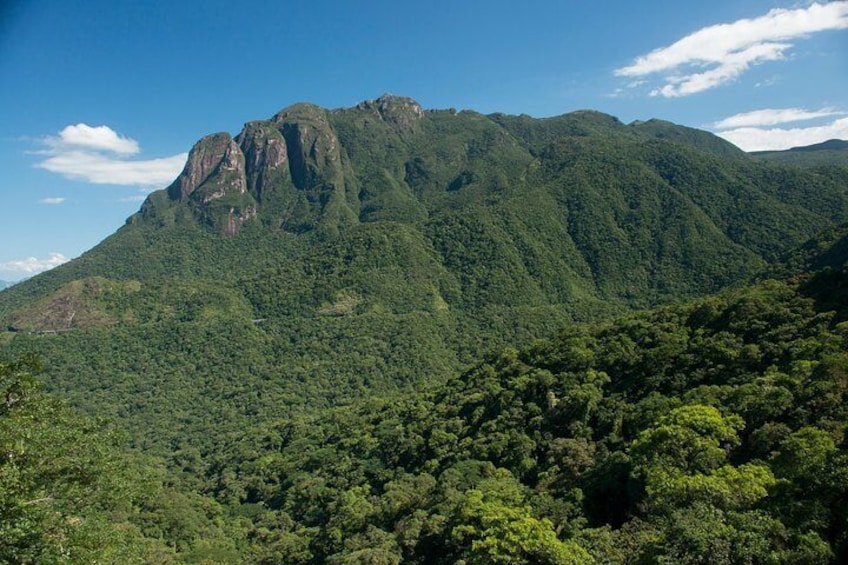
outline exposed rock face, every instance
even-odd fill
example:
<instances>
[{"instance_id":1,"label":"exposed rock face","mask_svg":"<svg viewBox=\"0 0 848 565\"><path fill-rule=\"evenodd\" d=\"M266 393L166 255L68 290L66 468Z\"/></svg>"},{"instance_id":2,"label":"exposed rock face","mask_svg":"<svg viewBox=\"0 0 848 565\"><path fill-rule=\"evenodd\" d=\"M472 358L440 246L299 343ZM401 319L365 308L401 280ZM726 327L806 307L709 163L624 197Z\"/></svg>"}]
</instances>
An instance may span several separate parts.
<instances>
[{"instance_id":1,"label":"exposed rock face","mask_svg":"<svg viewBox=\"0 0 848 565\"><path fill-rule=\"evenodd\" d=\"M280 129L287 144L292 179L297 188L308 191L318 186L324 181L332 181L341 171L341 158L338 139L330 124L325 111L319 107L308 104L298 104L282 110L272 120Z\"/></svg>"},{"instance_id":2,"label":"exposed rock face","mask_svg":"<svg viewBox=\"0 0 848 565\"><path fill-rule=\"evenodd\" d=\"M218 190L204 191L208 193L200 198L205 202L224 196L222 191L242 193L246 192L245 165L244 155L228 133L217 133L205 137L196 143L190 152L187 162L182 172L175 182L168 188L169 196L173 199L183 201L193 194L210 180L216 180L221 174L232 173L227 175L230 179L229 186L220 186Z\"/></svg>"},{"instance_id":3,"label":"exposed rock face","mask_svg":"<svg viewBox=\"0 0 848 565\"><path fill-rule=\"evenodd\" d=\"M195 144L190 153L186 164L178 179L166 190L171 201L187 202L201 221L225 233L236 234L243 223L256 215L256 203L252 195L248 194L245 158L238 144L226 133L218 133L203 138Z\"/></svg>"},{"instance_id":4,"label":"exposed rock face","mask_svg":"<svg viewBox=\"0 0 848 565\"><path fill-rule=\"evenodd\" d=\"M277 178L274 173L288 174L288 162L287 147L285 139L279 130L267 121L256 121L247 123L242 131L235 140L240 147L245 159L248 190L253 193L257 201L261 204L264 197L279 188L274 182Z\"/></svg>"},{"instance_id":5,"label":"exposed rock face","mask_svg":"<svg viewBox=\"0 0 848 565\"><path fill-rule=\"evenodd\" d=\"M296 104L279 112L271 121L280 131L285 139L292 183L304 196L316 215L315 226L323 228L331 233L337 233L341 226L358 222L358 213L350 207L358 205L358 191L350 182L352 175L345 175L345 157L337 135L329 119L327 111L311 104Z\"/></svg>"},{"instance_id":6,"label":"exposed rock face","mask_svg":"<svg viewBox=\"0 0 848 565\"><path fill-rule=\"evenodd\" d=\"M257 215L257 208L253 205L249 205L243 210L238 210L234 207L231 207L227 217L226 224L223 231L228 235L234 235L238 233L244 223Z\"/></svg>"},{"instance_id":7,"label":"exposed rock face","mask_svg":"<svg viewBox=\"0 0 848 565\"><path fill-rule=\"evenodd\" d=\"M385 212L380 217L422 217L426 214L419 210L409 189L398 196L398 184L387 181L394 173L388 172L365 188L351 169L351 160L335 129L335 114L312 104L301 103L287 107L268 120L248 122L235 138L224 132L203 137L192 149L183 171L165 192L152 194L141 208L141 216L164 224L182 221L187 207L203 223L225 234L237 234L244 223L259 215L265 223L296 232L317 229L332 235L347 226L371 219L370 208L378 207ZM384 95L374 100L363 102L349 111L365 113L368 120L373 119L388 125L390 130L402 137L416 132L426 112L412 98ZM405 213L392 215L390 211L399 206Z\"/></svg>"}]
</instances>

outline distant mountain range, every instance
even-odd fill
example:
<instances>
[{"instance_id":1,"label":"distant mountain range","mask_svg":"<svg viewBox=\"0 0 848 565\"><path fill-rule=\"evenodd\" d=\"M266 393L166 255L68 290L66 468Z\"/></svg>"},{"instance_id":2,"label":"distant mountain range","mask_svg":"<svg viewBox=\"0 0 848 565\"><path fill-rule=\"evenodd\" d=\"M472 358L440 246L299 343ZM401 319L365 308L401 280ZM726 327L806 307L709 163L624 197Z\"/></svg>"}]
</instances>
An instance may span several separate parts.
<instances>
[{"instance_id":1,"label":"distant mountain range","mask_svg":"<svg viewBox=\"0 0 848 565\"><path fill-rule=\"evenodd\" d=\"M799 152L824 151L833 150L845 151L848 150L848 141L836 139L832 139L827 141L807 146L794 147L788 151Z\"/></svg>"},{"instance_id":2,"label":"distant mountain range","mask_svg":"<svg viewBox=\"0 0 848 565\"><path fill-rule=\"evenodd\" d=\"M757 158L787 164L807 167L834 166L848 166L848 141L836 139L832 139L824 142L807 146L795 147L782 151L767 151L750 153Z\"/></svg>"}]
</instances>

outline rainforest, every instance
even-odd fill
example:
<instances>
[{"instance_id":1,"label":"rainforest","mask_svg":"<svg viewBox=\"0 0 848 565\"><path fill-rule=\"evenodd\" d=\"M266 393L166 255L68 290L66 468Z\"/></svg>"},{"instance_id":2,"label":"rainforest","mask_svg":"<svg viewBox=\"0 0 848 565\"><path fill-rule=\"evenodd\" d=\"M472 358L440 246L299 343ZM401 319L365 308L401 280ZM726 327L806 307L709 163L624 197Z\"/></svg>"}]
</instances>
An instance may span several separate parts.
<instances>
[{"instance_id":1,"label":"rainforest","mask_svg":"<svg viewBox=\"0 0 848 565\"><path fill-rule=\"evenodd\" d=\"M12 563L250 563L337 564L842 563L848 559L848 162L840 142L791 151L750 154L707 132L657 120L627 124L600 112L580 111L550 118L425 109L410 98L387 95L339 110L297 103L236 133L215 133L197 141L180 176L168 188L152 193L124 226L81 257L0 292L0 561Z\"/></svg>"}]
</instances>

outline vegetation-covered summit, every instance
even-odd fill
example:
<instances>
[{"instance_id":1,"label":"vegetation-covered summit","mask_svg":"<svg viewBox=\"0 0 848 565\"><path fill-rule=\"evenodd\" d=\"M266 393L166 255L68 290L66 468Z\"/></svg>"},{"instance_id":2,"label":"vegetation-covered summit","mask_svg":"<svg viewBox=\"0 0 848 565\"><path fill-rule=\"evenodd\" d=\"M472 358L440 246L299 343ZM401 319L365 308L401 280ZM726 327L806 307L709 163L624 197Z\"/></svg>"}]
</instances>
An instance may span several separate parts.
<instances>
[{"instance_id":1,"label":"vegetation-covered summit","mask_svg":"<svg viewBox=\"0 0 848 565\"><path fill-rule=\"evenodd\" d=\"M223 132L205 137L193 147L184 170L169 188L151 195L125 227L83 257L0 299L0 313L7 313L22 301L15 297L52 291L63 283L86 276L146 280L159 277L210 278L233 284L261 268L301 260L295 253L318 254L321 243L336 246L358 236L368 238L374 230L407 230L419 235L419 241L406 241L403 251L424 251L448 269L440 284L458 283L462 302L516 304L504 272L538 301L567 303L582 292L589 298L643 304L713 291L752 272L848 213L844 171L827 173L764 165L712 134L656 120L626 125L600 112L582 111L546 119L448 110L426 111L411 99L387 95L351 108L331 110L298 103L263 121L249 122L235 138ZM226 243L214 234L240 236ZM490 288L480 288L480 278L491 279Z\"/></svg>"}]
</instances>

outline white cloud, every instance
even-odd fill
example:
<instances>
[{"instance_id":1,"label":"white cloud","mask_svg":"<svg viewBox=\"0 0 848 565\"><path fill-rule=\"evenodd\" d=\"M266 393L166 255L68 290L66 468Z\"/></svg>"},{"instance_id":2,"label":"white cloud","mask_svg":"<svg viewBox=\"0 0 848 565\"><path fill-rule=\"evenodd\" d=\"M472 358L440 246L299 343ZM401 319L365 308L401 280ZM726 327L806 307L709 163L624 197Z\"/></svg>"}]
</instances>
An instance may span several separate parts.
<instances>
[{"instance_id":1,"label":"white cloud","mask_svg":"<svg viewBox=\"0 0 848 565\"><path fill-rule=\"evenodd\" d=\"M792 108L774 109L768 108L733 115L717 122L712 126L717 129L726 129L748 127L766 126L810 120L818 118L844 115L847 113L831 108L825 108L813 111L801 108Z\"/></svg>"},{"instance_id":2,"label":"white cloud","mask_svg":"<svg viewBox=\"0 0 848 565\"><path fill-rule=\"evenodd\" d=\"M135 140L122 136L107 126L92 127L85 124L76 124L64 128L57 137L47 137L43 141L47 149L38 153L46 157L35 166L75 180L81 180L96 184L126 185L148 187L161 187L173 181L181 171L187 158L187 152L169 157L145 160L127 158L140 152L139 144Z\"/></svg>"},{"instance_id":3,"label":"white cloud","mask_svg":"<svg viewBox=\"0 0 848 565\"><path fill-rule=\"evenodd\" d=\"M47 144L53 147L74 148L89 150L113 152L122 155L130 155L137 154L140 150L137 141L130 138L124 137L105 125L93 127L83 123L67 126L60 132L58 137L50 137L46 139Z\"/></svg>"},{"instance_id":4,"label":"white cloud","mask_svg":"<svg viewBox=\"0 0 848 565\"><path fill-rule=\"evenodd\" d=\"M827 124L800 128L741 127L715 133L746 151L781 150L818 143L832 139L839 139L848 140L848 118L839 118Z\"/></svg>"},{"instance_id":5,"label":"white cloud","mask_svg":"<svg viewBox=\"0 0 848 565\"><path fill-rule=\"evenodd\" d=\"M0 263L0 271L4 271L18 273L24 273L28 275L33 275L53 268L70 260L61 253L53 252L46 258L40 259L33 257L5 262Z\"/></svg>"},{"instance_id":6,"label":"white cloud","mask_svg":"<svg viewBox=\"0 0 848 565\"><path fill-rule=\"evenodd\" d=\"M65 202L66 198L62 197L48 197L40 200L39 199L39 203L51 205L56 205L61 204Z\"/></svg>"},{"instance_id":7,"label":"white cloud","mask_svg":"<svg viewBox=\"0 0 848 565\"><path fill-rule=\"evenodd\" d=\"M170 157L148 160L128 160L112 158L101 153L81 151L68 151L54 154L36 166L62 175L70 179L83 180L96 184L133 185L163 185L173 180L181 171L187 158L187 152Z\"/></svg>"},{"instance_id":8,"label":"white cloud","mask_svg":"<svg viewBox=\"0 0 848 565\"><path fill-rule=\"evenodd\" d=\"M792 46L788 44L764 44L752 46L742 52L729 54L717 67L704 72L681 76L668 77L666 85L661 88L651 91L652 96L660 95L669 98L686 96L707 90L731 81L749 69L752 65L771 60L778 60L783 58L783 52Z\"/></svg>"},{"instance_id":9,"label":"white cloud","mask_svg":"<svg viewBox=\"0 0 848 565\"><path fill-rule=\"evenodd\" d=\"M730 82L755 65L784 58L793 45L789 41L822 31L848 28L848 1L836 1L823 4L814 3L804 8L792 9L773 9L763 16L705 27L681 39L669 46L660 48L637 58L634 63L616 70L616 76L635 78L645 77L657 73L672 73L664 78L666 84L651 91L652 96L677 97L690 95Z\"/></svg>"}]
</instances>

